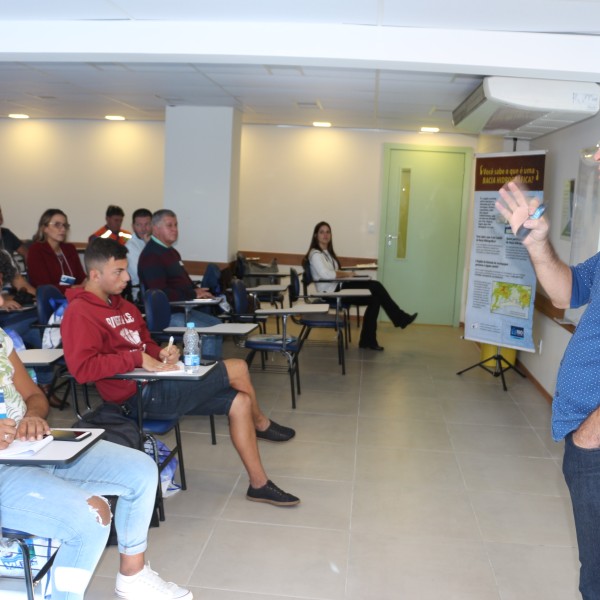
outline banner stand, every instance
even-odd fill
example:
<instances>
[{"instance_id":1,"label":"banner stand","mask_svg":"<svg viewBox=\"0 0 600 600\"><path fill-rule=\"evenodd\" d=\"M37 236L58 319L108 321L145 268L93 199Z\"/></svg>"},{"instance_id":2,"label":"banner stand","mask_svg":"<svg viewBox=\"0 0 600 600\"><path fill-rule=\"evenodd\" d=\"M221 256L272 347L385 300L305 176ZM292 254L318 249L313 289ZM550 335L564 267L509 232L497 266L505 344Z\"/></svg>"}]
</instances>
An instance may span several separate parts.
<instances>
[{"instance_id":1,"label":"banner stand","mask_svg":"<svg viewBox=\"0 0 600 600\"><path fill-rule=\"evenodd\" d=\"M529 255L520 238L514 234L510 225L496 208L496 204L500 199L500 188L517 177L528 188L527 197L542 203L544 194L543 185L545 166L545 151L476 155L473 214L473 225L465 315L464 338L484 345L480 361L458 372L457 376L476 367L481 367L495 377L501 377L504 392L507 388L504 373L512 369L524 378L526 376L515 367L517 351L535 352L533 337L533 323L536 277Z\"/></svg>"},{"instance_id":2,"label":"banner stand","mask_svg":"<svg viewBox=\"0 0 600 600\"><path fill-rule=\"evenodd\" d=\"M501 377L503 389L504 391L508 391L504 375L505 371L513 370L524 378L527 376L519 370L516 366L508 361L501 353L501 346L496 346L496 355L489 356L483 360L464 369L455 374L460 375L474 368L479 367L483 369L495 377ZM495 366L493 370L485 364L493 360L495 361Z\"/></svg>"}]
</instances>

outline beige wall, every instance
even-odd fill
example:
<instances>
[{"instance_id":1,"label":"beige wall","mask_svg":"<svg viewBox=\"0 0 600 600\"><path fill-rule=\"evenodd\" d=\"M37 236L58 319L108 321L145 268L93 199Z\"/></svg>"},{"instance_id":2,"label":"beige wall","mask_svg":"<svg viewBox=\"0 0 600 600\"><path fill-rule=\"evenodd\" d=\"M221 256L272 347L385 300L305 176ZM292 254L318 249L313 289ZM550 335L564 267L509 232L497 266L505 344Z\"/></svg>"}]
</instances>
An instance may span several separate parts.
<instances>
[{"instance_id":1,"label":"beige wall","mask_svg":"<svg viewBox=\"0 0 600 600\"><path fill-rule=\"evenodd\" d=\"M15 121L3 118L0 122L0 200L6 226L21 238L31 238L42 212L48 208L60 208L66 212L72 226L70 240L85 241L90 234L104 223L104 214L108 204L118 204L126 211L125 224L130 224L132 211L142 206L155 210L163 205L163 163L164 123L52 120Z\"/></svg>"},{"instance_id":2,"label":"beige wall","mask_svg":"<svg viewBox=\"0 0 600 600\"><path fill-rule=\"evenodd\" d=\"M391 132L261 126L243 126L242 135L242 158L240 196L239 248L260 251L277 250L288 253L304 253L307 249L314 225L321 220L328 221L332 227L336 252L340 255L377 258L381 210L383 156L383 144L388 143L423 145L468 146L476 149L477 137L460 135L429 135ZM369 223L373 224L373 231L369 232Z\"/></svg>"}]
</instances>

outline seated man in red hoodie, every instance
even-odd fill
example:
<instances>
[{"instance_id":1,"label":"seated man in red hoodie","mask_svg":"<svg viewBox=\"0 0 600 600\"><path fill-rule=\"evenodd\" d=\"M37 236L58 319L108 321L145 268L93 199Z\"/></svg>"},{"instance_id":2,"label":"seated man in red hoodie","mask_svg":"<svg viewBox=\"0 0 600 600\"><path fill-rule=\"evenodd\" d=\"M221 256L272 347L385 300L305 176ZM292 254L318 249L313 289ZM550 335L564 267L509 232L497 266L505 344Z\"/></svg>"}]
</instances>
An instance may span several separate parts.
<instances>
[{"instance_id":1,"label":"seated man in red hoodie","mask_svg":"<svg viewBox=\"0 0 600 600\"><path fill-rule=\"evenodd\" d=\"M152 340L139 310L120 295L129 280L127 269L127 248L112 240L99 238L89 244L84 256L88 279L84 287L67 290L68 307L63 318L61 329L65 359L70 372L79 383L94 382L103 400L123 405L131 413L136 414L136 382L108 378L141 367L152 373L176 369L181 354L176 346L161 348ZM295 431L269 420L260 410L245 361L238 359L228 359L219 363L200 381L160 380L147 383L143 392L144 416L151 418L175 418L186 414L197 415L226 414L229 418L231 439L249 475L248 499L280 506L291 506L300 503L298 498L282 490L269 480L262 465L256 440L287 441L295 435Z\"/></svg>"}]
</instances>

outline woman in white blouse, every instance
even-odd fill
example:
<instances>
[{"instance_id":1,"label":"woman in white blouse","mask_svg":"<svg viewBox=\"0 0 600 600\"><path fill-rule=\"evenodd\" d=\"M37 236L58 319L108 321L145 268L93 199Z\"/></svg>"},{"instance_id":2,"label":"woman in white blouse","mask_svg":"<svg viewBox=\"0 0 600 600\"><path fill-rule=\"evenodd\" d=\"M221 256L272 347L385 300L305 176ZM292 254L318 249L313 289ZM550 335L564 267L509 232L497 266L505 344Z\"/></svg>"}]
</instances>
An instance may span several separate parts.
<instances>
[{"instance_id":1,"label":"woman in white blouse","mask_svg":"<svg viewBox=\"0 0 600 600\"><path fill-rule=\"evenodd\" d=\"M383 308L395 327L405 328L416 319L417 313L410 315L403 311L391 297L385 288L380 282L373 280L343 282L343 288L361 288L371 290L371 295L366 302L367 306L362 325L359 347L380 351L385 349L377 343L377 320L380 308ZM312 278L315 283L318 292L332 292L342 286L337 282L330 280L351 277L354 273L340 270L340 264L333 248L331 229L329 224L323 221L315 226L311 240L310 246L305 259L309 263Z\"/></svg>"}]
</instances>

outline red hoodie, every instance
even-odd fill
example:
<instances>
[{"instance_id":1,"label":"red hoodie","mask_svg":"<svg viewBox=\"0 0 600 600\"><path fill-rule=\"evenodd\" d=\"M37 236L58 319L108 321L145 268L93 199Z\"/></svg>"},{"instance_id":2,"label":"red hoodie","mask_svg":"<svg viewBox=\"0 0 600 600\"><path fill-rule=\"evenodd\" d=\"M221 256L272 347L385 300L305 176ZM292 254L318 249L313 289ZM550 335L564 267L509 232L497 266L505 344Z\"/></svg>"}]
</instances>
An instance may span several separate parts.
<instances>
[{"instance_id":1,"label":"red hoodie","mask_svg":"<svg viewBox=\"0 0 600 600\"><path fill-rule=\"evenodd\" d=\"M117 374L127 372L142 366L142 351L145 344L145 352L151 356L158 359L160 348L151 338L146 325L139 310L131 303L119 296L110 296L111 306L83 288L73 288L66 291L68 303L61 325L61 331L65 358L69 371L79 383L95 382L100 395L105 401L122 403L136 394L136 383L131 381L104 379Z\"/></svg>"}]
</instances>

